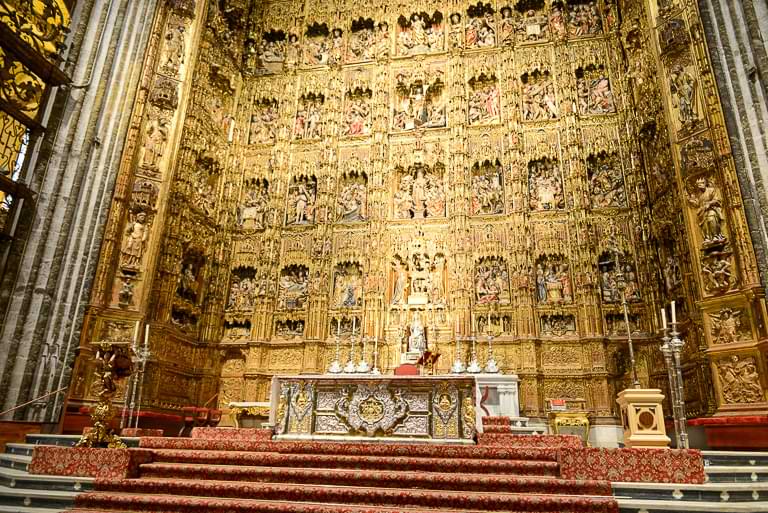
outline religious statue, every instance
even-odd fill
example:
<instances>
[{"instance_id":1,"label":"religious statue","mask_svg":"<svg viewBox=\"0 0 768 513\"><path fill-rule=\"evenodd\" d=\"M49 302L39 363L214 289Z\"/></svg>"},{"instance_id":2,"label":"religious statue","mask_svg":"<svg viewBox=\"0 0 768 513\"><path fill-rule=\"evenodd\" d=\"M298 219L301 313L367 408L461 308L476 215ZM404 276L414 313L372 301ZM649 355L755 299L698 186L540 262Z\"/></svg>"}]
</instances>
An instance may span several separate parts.
<instances>
[{"instance_id":1,"label":"religious statue","mask_svg":"<svg viewBox=\"0 0 768 513\"><path fill-rule=\"evenodd\" d=\"M489 257L481 259L476 268L475 277L475 292L478 304L501 303L505 304L510 301L509 276L505 261L497 257Z\"/></svg>"},{"instance_id":2,"label":"religious statue","mask_svg":"<svg viewBox=\"0 0 768 513\"><path fill-rule=\"evenodd\" d=\"M587 2L569 3L568 10L568 31L570 36L574 37L595 35L602 32L602 22L598 10L596 0Z\"/></svg>"},{"instance_id":3,"label":"religious statue","mask_svg":"<svg viewBox=\"0 0 768 513\"><path fill-rule=\"evenodd\" d=\"M161 116L150 120L147 124L145 132L146 138L141 151L140 166L151 169L157 169L164 153L168 135L168 127L169 121Z\"/></svg>"},{"instance_id":4,"label":"religious statue","mask_svg":"<svg viewBox=\"0 0 768 513\"><path fill-rule=\"evenodd\" d=\"M465 48L485 48L495 46L496 42L495 23L493 15L493 9L489 5L479 4L470 6L467 12L468 16L468 20L465 32Z\"/></svg>"},{"instance_id":5,"label":"religious statue","mask_svg":"<svg viewBox=\"0 0 768 513\"><path fill-rule=\"evenodd\" d=\"M227 308L233 310L250 310L253 308L257 294L257 289L256 280L246 276L239 278L235 274L231 286Z\"/></svg>"},{"instance_id":6,"label":"religious statue","mask_svg":"<svg viewBox=\"0 0 768 513\"><path fill-rule=\"evenodd\" d=\"M423 326L420 317L415 314L409 327L408 348L408 352L421 353L426 349L426 339Z\"/></svg>"},{"instance_id":7,"label":"religious statue","mask_svg":"<svg viewBox=\"0 0 768 513\"><path fill-rule=\"evenodd\" d=\"M120 263L121 268L128 270L139 270L143 254L149 233L146 213L139 211L131 221L130 216L126 227L123 241L121 246Z\"/></svg>"},{"instance_id":8,"label":"religious statue","mask_svg":"<svg viewBox=\"0 0 768 513\"><path fill-rule=\"evenodd\" d=\"M399 187L394 196L395 219L419 219L433 217L441 217L445 215L445 195L442 183L442 176L431 173L426 173L424 166L416 166L415 175L408 173L401 176Z\"/></svg>"},{"instance_id":9,"label":"religious statue","mask_svg":"<svg viewBox=\"0 0 768 513\"><path fill-rule=\"evenodd\" d=\"M441 305L445 304L445 292L444 275L445 257L438 253L434 258L430 274L430 302L435 305Z\"/></svg>"},{"instance_id":10,"label":"religious statue","mask_svg":"<svg viewBox=\"0 0 768 513\"><path fill-rule=\"evenodd\" d=\"M603 208L622 207L626 206L626 202L624 182L620 169L614 166L618 166L618 160L615 154L607 155L603 153L596 156L592 155L587 159L588 172L590 183L591 202L593 208Z\"/></svg>"},{"instance_id":11,"label":"religious statue","mask_svg":"<svg viewBox=\"0 0 768 513\"><path fill-rule=\"evenodd\" d=\"M499 162L493 163L486 161L481 164L477 163L473 166L472 183L472 202L471 211L472 215L489 215L502 214L504 210L503 168Z\"/></svg>"},{"instance_id":12,"label":"religious statue","mask_svg":"<svg viewBox=\"0 0 768 513\"><path fill-rule=\"evenodd\" d=\"M449 17L449 22L448 43L449 49L459 49L463 47L464 28L461 22L461 13L452 13Z\"/></svg>"},{"instance_id":13,"label":"religious statue","mask_svg":"<svg viewBox=\"0 0 768 513\"><path fill-rule=\"evenodd\" d=\"M304 308L308 295L308 285L309 273L307 268L302 265L291 265L282 270L279 281L278 304L279 309L297 309Z\"/></svg>"},{"instance_id":14,"label":"religious statue","mask_svg":"<svg viewBox=\"0 0 768 513\"><path fill-rule=\"evenodd\" d=\"M299 103L299 107L294 122L293 134L294 138L299 140L318 139L322 136L323 130L323 125L321 111L325 98L321 95L310 94L301 96Z\"/></svg>"},{"instance_id":15,"label":"religious statue","mask_svg":"<svg viewBox=\"0 0 768 513\"><path fill-rule=\"evenodd\" d=\"M515 21L512 9L508 6L503 6L500 11L501 18L499 23L498 40L500 46L510 46L514 44L515 28Z\"/></svg>"},{"instance_id":16,"label":"religious statue","mask_svg":"<svg viewBox=\"0 0 768 513\"><path fill-rule=\"evenodd\" d=\"M376 44L376 36L374 33L374 21L370 19L359 18L358 20L353 20L349 37L347 62L357 62L373 60L375 58Z\"/></svg>"},{"instance_id":17,"label":"religious statue","mask_svg":"<svg viewBox=\"0 0 768 513\"><path fill-rule=\"evenodd\" d=\"M745 338L748 338L748 333L743 332L744 329L741 321L742 311L729 308L722 308L717 314L709 313L712 323L712 330L713 342L716 344L726 344L738 342Z\"/></svg>"},{"instance_id":18,"label":"religious statue","mask_svg":"<svg viewBox=\"0 0 768 513\"><path fill-rule=\"evenodd\" d=\"M176 291L178 296L193 302L197 302L198 296L198 279L195 268L191 262L182 265L182 268L178 278Z\"/></svg>"},{"instance_id":19,"label":"religious statue","mask_svg":"<svg viewBox=\"0 0 768 513\"><path fill-rule=\"evenodd\" d=\"M357 89L346 94L345 111L342 126L342 135L347 136L354 136L369 135L371 131L371 111L370 104L372 93L370 89Z\"/></svg>"},{"instance_id":20,"label":"religious statue","mask_svg":"<svg viewBox=\"0 0 768 513\"><path fill-rule=\"evenodd\" d=\"M362 275L359 265L348 263L346 264L338 264L335 268L333 290L334 306L338 308L353 308L361 306L362 302Z\"/></svg>"},{"instance_id":21,"label":"religious statue","mask_svg":"<svg viewBox=\"0 0 768 513\"><path fill-rule=\"evenodd\" d=\"M474 125L492 123L497 123L500 119L500 96L497 82L492 78L480 80L474 78L470 80L470 96L468 104L468 121L470 125Z\"/></svg>"},{"instance_id":22,"label":"religious statue","mask_svg":"<svg viewBox=\"0 0 768 513\"><path fill-rule=\"evenodd\" d=\"M404 264L400 262L394 262L395 270L395 278L391 300L391 304L394 305L404 304L407 300L407 295L406 290L408 283L407 271Z\"/></svg>"},{"instance_id":23,"label":"religious statue","mask_svg":"<svg viewBox=\"0 0 768 513\"><path fill-rule=\"evenodd\" d=\"M532 8L518 14L516 31L518 35L517 38L520 43L546 41L548 38L548 22L547 17L543 9L534 9Z\"/></svg>"},{"instance_id":24,"label":"religious statue","mask_svg":"<svg viewBox=\"0 0 768 513\"><path fill-rule=\"evenodd\" d=\"M443 49L443 21L441 12L436 12L431 16L420 13L414 13L408 19L401 15L398 21L398 26L399 32L397 36L397 45L398 55L414 55L420 53L436 52Z\"/></svg>"},{"instance_id":25,"label":"religious statue","mask_svg":"<svg viewBox=\"0 0 768 513\"><path fill-rule=\"evenodd\" d=\"M756 363L754 357L750 356L745 356L731 355L730 360L722 359L718 365L718 372L722 388L722 395L725 402L729 404L750 403L759 402L764 400L764 396Z\"/></svg>"},{"instance_id":26,"label":"religious statue","mask_svg":"<svg viewBox=\"0 0 768 513\"><path fill-rule=\"evenodd\" d=\"M673 105L676 109L678 114L678 118L682 126L686 128L700 119L699 108L697 98L697 80L681 65L676 65L670 71L670 87Z\"/></svg>"},{"instance_id":27,"label":"religious statue","mask_svg":"<svg viewBox=\"0 0 768 513\"><path fill-rule=\"evenodd\" d=\"M341 189L337 199L337 217L339 222L357 222L366 220L366 188L364 176L356 179L352 176L342 182Z\"/></svg>"},{"instance_id":28,"label":"religious statue","mask_svg":"<svg viewBox=\"0 0 768 513\"><path fill-rule=\"evenodd\" d=\"M558 303L569 303L573 301L573 290L568 265L563 257L559 255L546 255L537 260L536 271L536 293L538 302L551 304Z\"/></svg>"},{"instance_id":29,"label":"religious statue","mask_svg":"<svg viewBox=\"0 0 768 513\"><path fill-rule=\"evenodd\" d=\"M523 120L530 121L538 121L558 118L559 110L556 101L553 82L548 72L541 73L537 69L534 73L523 75L522 80L523 85L522 96Z\"/></svg>"},{"instance_id":30,"label":"religious statue","mask_svg":"<svg viewBox=\"0 0 768 513\"><path fill-rule=\"evenodd\" d=\"M668 256L663 270L666 291L670 293L676 290L682 283L682 274L677 260L671 256Z\"/></svg>"},{"instance_id":31,"label":"religious statue","mask_svg":"<svg viewBox=\"0 0 768 513\"><path fill-rule=\"evenodd\" d=\"M238 224L242 229L249 230L263 230L267 227L266 218L269 200L268 193L268 184L265 179L263 182L258 180L250 184L247 183L244 193L244 197L239 210Z\"/></svg>"},{"instance_id":32,"label":"religious statue","mask_svg":"<svg viewBox=\"0 0 768 513\"><path fill-rule=\"evenodd\" d=\"M713 254L702 260L702 272L704 276L704 287L707 292L716 293L720 293L728 291L731 287L732 283L732 275L730 258L725 254Z\"/></svg>"},{"instance_id":33,"label":"religious statue","mask_svg":"<svg viewBox=\"0 0 768 513\"><path fill-rule=\"evenodd\" d=\"M546 158L529 162L529 174L530 208L533 210L549 210L562 209L565 205L559 167L556 160Z\"/></svg>"},{"instance_id":34,"label":"religious statue","mask_svg":"<svg viewBox=\"0 0 768 513\"><path fill-rule=\"evenodd\" d=\"M288 192L288 206L286 214L286 225L293 225L312 224L314 220L315 207L317 188L317 184L314 178L299 177L301 178L294 178Z\"/></svg>"},{"instance_id":35,"label":"religious statue","mask_svg":"<svg viewBox=\"0 0 768 513\"><path fill-rule=\"evenodd\" d=\"M285 61L285 35L280 31L272 31L263 33L262 41L259 46L257 53L260 66L259 66L261 73L276 73L282 70L284 59Z\"/></svg>"},{"instance_id":36,"label":"religious statue","mask_svg":"<svg viewBox=\"0 0 768 513\"><path fill-rule=\"evenodd\" d=\"M564 14L563 13L564 9L562 1L556 0L551 5L549 16L549 23L552 33L554 39L558 41L564 40L567 36L567 31Z\"/></svg>"},{"instance_id":37,"label":"religious statue","mask_svg":"<svg viewBox=\"0 0 768 513\"><path fill-rule=\"evenodd\" d=\"M438 128L446 126L446 111L444 95L443 70L438 68L429 71L425 81L406 70L398 72L396 79L396 100L392 120L392 125L395 130L408 131L420 128Z\"/></svg>"},{"instance_id":38,"label":"religious statue","mask_svg":"<svg viewBox=\"0 0 768 513\"><path fill-rule=\"evenodd\" d=\"M257 102L250 120L248 144L272 144L276 141L278 119L277 108L277 101L273 99L269 100L264 100Z\"/></svg>"},{"instance_id":39,"label":"religious statue","mask_svg":"<svg viewBox=\"0 0 768 513\"><path fill-rule=\"evenodd\" d=\"M725 236L723 227L724 223L722 197L719 189L706 178L701 177L696 180L696 192L688 196L688 201L690 205L696 208L696 212L699 224L705 244L721 242L725 240Z\"/></svg>"}]
</instances>

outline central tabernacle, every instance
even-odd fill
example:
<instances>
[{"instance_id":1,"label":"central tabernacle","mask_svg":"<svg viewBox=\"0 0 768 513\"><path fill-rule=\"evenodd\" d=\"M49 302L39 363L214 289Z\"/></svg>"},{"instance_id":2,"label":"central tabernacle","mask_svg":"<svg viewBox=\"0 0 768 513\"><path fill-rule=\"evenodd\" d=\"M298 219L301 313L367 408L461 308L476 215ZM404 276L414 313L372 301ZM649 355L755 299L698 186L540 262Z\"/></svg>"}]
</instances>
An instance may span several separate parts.
<instances>
[{"instance_id":1,"label":"central tabernacle","mask_svg":"<svg viewBox=\"0 0 768 513\"><path fill-rule=\"evenodd\" d=\"M270 423L274 425L277 439L342 439L346 440L383 439L401 440L406 439L446 442L472 443L476 428L475 397L475 379L468 376L340 376L305 375L301 376L274 376L272 383Z\"/></svg>"}]
</instances>

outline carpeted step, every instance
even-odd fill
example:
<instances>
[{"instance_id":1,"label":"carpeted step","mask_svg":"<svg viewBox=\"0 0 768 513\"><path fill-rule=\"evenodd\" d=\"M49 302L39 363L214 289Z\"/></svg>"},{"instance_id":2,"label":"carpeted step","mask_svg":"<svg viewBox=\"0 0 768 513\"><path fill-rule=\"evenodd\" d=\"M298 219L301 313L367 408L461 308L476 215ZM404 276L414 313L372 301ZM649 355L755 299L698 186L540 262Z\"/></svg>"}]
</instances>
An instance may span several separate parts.
<instances>
[{"instance_id":1,"label":"carpeted step","mask_svg":"<svg viewBox=\"0 0 768 513\"><path fill-rule=\"evenodd\" d=\"M165 463L141 464L140 471L142 478L165 478L231 481L272 482L316 485L325 484L330 485L379 487L400 487L405 483L414 488L438 490L503 492L508 493L554 493L559 494L612 495L611 483L607 481L592 481L566 480L547 477L531 477L462 473L434 472L384 471L347 469L271 467Z\"/></svg>"},{"instance_id":2,"label":"carpeted step","mask_svg":"<svg viewBox=\"0 0 768 513\"><path fill-rule=\"evenodd\" d=\"M518 434L510 432L478 433L478 443L481 445L501 445L507 447L550 448L580 448L584 447L584 443L580 437L576 435L540 435Z\"/></svg>"},{"instance_id":3,"label":"carpeted step","mask_svg":"<svg viewBox=\"0 0 768 513\"><path fill-rule=\"evenodd\" d=\"M511 459L491 459L394 456L369 456L318 454L282 454L271 452L201 451L162 449L154 449L153 454L153 462L203 464L315 468L337 468L371 470L432 471L439 469L444 472L463 472L489 474L498 473L502 474L536 476L559 476L559 467L556 461L519 460Z\"/></svg>"},{"instance_id":4,"label":"carpeted step","mask_svg":"<svg viewBox=\"0 0 768 513\"><path fill-rule=\"evenodd\" d=\"M271 441L274 432L270 429L258 428L203 427L194 427L191 431L190 437L194 439L220 439L241 440L264 441Z\"/></svg>"},{"instance_id":5,"label":"carpeted step","mask_svg":"<svg viewBox=\"0 0 768 513\"><path fill-rule=\"evenodd\" d=\"M329 513L477 513L488 510L476 510L445 508L438 509L422 507L413 508L364 505L327 504L311 503L293 503L281 501L267 501L252 499L231 499L196 497L181 497L169 495L156 495L150 496L125 493L83 493L78 498L79 507L69 511L73 513L131 513L140 511L158 513ZM559 509L558 513L581 513L593 510L581 509ZM508 510L507 513L536 513L547 510ZM594 510L609 513L618 513L618 506Z\"/></svg>"},{"instance_id":6,"label":"carpeted step","mask_svg":"<svg viewBox=\"0 0 768 513\"><path fill-rule=\"evenodd\" d=\"M556 448L535 448L415 443L349 443L327 442L264 442L244 440L212 440L206 439L141 437L140 447L152 449L182 449L200 451L278 452L288 454L312 454L390 456L434 457L449 458L507 459L556 461L558 452Z\"/></svg>"},{"instance_id":7,"label":"carpeted step","mask_svg":"<svg viewBox=\"0 0 768 513\"><path fill-rule=\"evenodd\" d=\"M511 422L510 418L505 416L483 416L481 420L484 428L487 426L495 425L510 426Z\"/></svg>"},{"instance_id":8,"label":"carpeted step","mask_svg":"<svg viewBox=\"0 0 768 513\"><path fill-rule=\"evenodd\" d=\"M97 492L109 492L104 495L108 498L111 492L148 494L168 494L184 496L212 497L238 499L253 499L290 502L315 502L343 504L440 508L448 505L455 509L472 509L486 511L515 511L600 513L619 511L614 497L594 497L559 495L542 495L457 491L422 490L406 488L387 488L301 485L282 483L256 483L167 479L143 479L105 480L96 481L94 485ZM90 492L77 497L78 506L95 506L84 496L98 496L98 493Z\"/></svg>"}]
</instances>

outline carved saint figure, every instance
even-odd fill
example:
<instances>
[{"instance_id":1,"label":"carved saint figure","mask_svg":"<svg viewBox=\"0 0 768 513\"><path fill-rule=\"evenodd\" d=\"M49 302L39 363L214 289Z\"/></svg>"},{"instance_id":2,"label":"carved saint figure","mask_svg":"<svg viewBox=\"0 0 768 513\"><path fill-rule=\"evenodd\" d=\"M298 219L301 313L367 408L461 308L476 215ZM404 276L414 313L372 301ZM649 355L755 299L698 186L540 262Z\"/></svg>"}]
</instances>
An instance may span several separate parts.
<instances>
[{"instance_id":1,"label":"carved saint figure","mask_svg":"<svg viewBox=\"0 0 768 513\"><path fill-rule=\"evenodd\" d=\"M619 162L614 154L607 155L601 152L599 155L590 155L587 160L588 173L590 182L590 190L593 208L601 208L622 207L626 204L624 181L620 170L615 167Z\"/></svg>"},{"instance_id":2,"label":"carved saint figure","mask_svg":"<svg viewBox=\"0 0 768 513\"><path fill-rule=\"evenodd\" d=\"M722 388L722 395L725 402L729 404L750 403L761 402L764 398L763 390L760 383L760 379L754 357L733 355L730 360L724 359L719 361L718 368L718 372Z\"/></svg>"},{"instance_id":3,"label":"carved saint figure","mask_svg":"<svg viewBox=\"0 0 768 513\"><path fill-rule=\"evenodd\" d=\"M140 267L141 261L148 236L148 231L146 215L144 212L139 212L133 220L129 220L122 243L121 252L120 264L123 269L136 270Z\"/></svg>"},{"instance_id":4,"label":"carved saint figure","mask_svg":"<svg viewBox=\"0 0 768 513\"><path fill-rule=\"evenodd\" d=\"M545 255L538 260L536 266L536 289L537 300L541 303L570 303L573 299L573 290L568 265L563 257L559 255Z\"/></svg>"},{"instance_id":5,"label":"carved saint figure","mask_svg":"<svg viewBox=\"0 0 768 513\"><path fill-rule=\"evenodd\" d=\"M307 299L309 274L307 268L303 266L292 265L284 268L281 274L279 282L278 301L278 307L282 309L296 309L304 307Z\"/></svg>"},{"instance_id":6,"label":"carved saint figure","mask_svg":"<svg viewBox=\"0 0 768 513\"><path fill-rule=\"evenodd\" d=\"M346 180L342 182L342 188L337 200L337 213L339 222L349 222L364 221L367 215L366 208L366 188L364 178L359 178L356 181L352 176Z\"/></svg>"},{"instance_id":7,"label":"carved saint figure","mask_svg":"<svg viewBox=\"0 0 768 513\"><path fill-rule=\"evenodd\" d=\"M724 292L730 289L732 282L731 262L728 254L713 254L705 259L702 263L702 271L704 275L704 284L706 292Z\"/></svg>"},{"instance_id":8,"label":"carved saint figure","mask_svg":"<svg viewBox=\"0 0 768 513\"><path fill-rule=\"evenodd\" d=\"M312 178L300 177L302 178L294 178L288 192L288 208L286 214L286 225L293 225L310 224L314 222L314 218L317 186L316 181Z\"/></svg>"},{"instance_id":9,"label":"carved saint figure","mask_svg":"<svg viewBox=\"0 0 768 513\"><path fill-rule=\"evenodd\" d=\"M365 90L359 89L347 92L345 104L345 110L342 128L342 135L349 136L357 136L370 134L371 128L371 111L370 102L372 94L369 88Z\"/></svg>"},{"instance_id":10,"label":"carved saint figure","mask_svg":"<svg viewBox=\"0 0 768 513\"><path fill-rule=\"evenodd\" d=\"M673 105L676 109L678 114L678 118L683 127L687 127L700 119L699 108L697 100L697 80L681 65L676 65L670 72L670 87Z\"/></svg>"},{"instance_id":11,"label":"carved saint figure","mask_svg":"<svg viewBox=\"0 0 768 513\"><path fill-rule=\"evenodd\" d=\"M554 91L554 86L548 72L542 73L537 71L531 74L526 74L522 76L523 88L522 92L523 98L522 102L523 114L523 119L529 121L538 121L558 118L559 110L556 101Z\"/></svg>"},{"instance_id":12,"label":"carved saint figure","mask_svg":"<svg viewBox=\"0 0 768 513\"><path fill-rule=\"evenodd\" d=\"M161 65L164 73L173 76L177 76L184 63L185 39L185 27L183 23L169 23L169 28L165 36L166 43L163 52L162 61Z\"/></svg>"},{"instance_id":13,"label":"carved saint figure","mask_svg":"<svg viewBox=\"0 0 768 513\"><path fill-rule=\"evenodd\" d=\"M477 265L475 275L475 291L478 304L497 303L508 303L510 298L509 283L509 276L505 260L498 258L484 258Z\"/></svg>"},{"instance_id":14,"label":"carved saint figure","mask_svg":"<svg viewBox=\"0 0 768 513\"><path fill-rule=\"evenodd\" d=\"M398 72L396 79L396 100L393 112L392 125L395 130L408 131L420 128L438 128L446 126L446 106L443 98L444 88L442 70L435 70L428 73L426 83L421 78L416 79L411 72L405 71Z\"/></svg>"},{"instance_id":15,"label":"carved saint figure","mask_svg":"<svg viewBox=\"0 0 768 513\"><path fill-rule=\"evenodd\" d=\"M239 210L238 225L245 230L262 230L266 228L266 217L269 199L268 194L268 185L266 181L257 181L250 184L246 184L243 200Z\"/></svg>"},{"instance_id":16,"label":"carved saint figure","mask_svg":"<svg viewBox=\"0 0 768 513\"><path fill-rule=\"evenodd\" d=\"M302 96L299 100L299 108L295 117L293 134L295 139L319 139L322 135L323 126L321 116L321 110L324 100L322 95L310 94Z\"/></svg>"},{"instance_id":17,"label":"carved saint figure","mask_svg":"<svg viewBox=\"0 0 768 513\"><path fill-rule=\"evenodd\" d=\"M414 315L413 319L409 326L410 330L408 341L408 352L415 352L422 353L426 348L426 340L423 326L420 318L418 315Z\"/></svg>"},{"instance_id":18,"label":"carved saint figure","mask_svg":"<svg viewBox=\"0 0 768 513\"><path fill-rule=\"evenodd\" d=\"M593 1L578 3L569 3L568 10L568 31L571 37L596 35L602 32L602 24L597 5L597 1Z\"/></svg>"},{"instance_id":19,"label":"carved saint figure","mask_svg":"<svg viewBox=\"0 0 768 513\"><path fill-rule=\"evenodd\" d=\"M286 47L285 34L280 31L272 31L264 33L257 52L259 63L259 68L262 73L276 73L281 71L286 57Z\"/></svg>"},{"instance_id":20,"label":"carved saint figure","mask_svg":"<svg viewBox=\"0 0 768 513\"><path fill-rule=\"evenodd\" d=\"M500 118L500 98L498 85L495 80L479 80L471 79L470 84L471 90L468 107L468 120L470 125L473 125L498 122Z\"/></svg>"},{"instance_id":21,"label":"carved saint figure","mask_svg":"<svg viewBox=\"0 0 768 513\"><path fill-rule=\"evenodd\" d=\"M379 25L374 30L374 21L371 19L365 19L361 18L353 21L349 38L347 62L357 62L373 60L376 54Z\"/></svg>"},{"instance_id":22,"label":"carved saint figure","mask_svg":"<svg viewBox=\"0 0 768 513\"><path fill-rule=\"evenodd\" d=\"M546 158L542 159L529 162L529 176L530 208L533 210L552 210L564 208L564 198L560 174L556 161Z\"/></svg>"},{"instance_id":23,"label":"carved saint figure","mask_svg":"<svg viewBox=\"0 0 768 513\"><path fill-rule=\"evenodd\" d=\"M706 243L720 242L725 240L725 236L723 228L724 221L722 205L722 197L719 189L706 178L701 177L696 180L696 185L697 191L689 195L688 200L691 206L695 207L698 220L704 241Z\"/></svg>"},{"instance_id":24,"label":"carved saint figure","mask_svg":"<svg viewBox=\"0 0 768 513\"><path fill-rule=\"evenodd\" d=\"M473 167L472 182L472 191L473 193L471 211L473 215L488 215L503 214L504 207L503 168L498 161L494 164L486 161L481 165L476 163Z\"/></svg>"},{"instance_id":25,"label":"carved saint figure","mask_svg":"<svg viewBox=\"0 0 768 513\"><path fill-rule=\"evenodd\" d=\"M354 264L340 264L336 266L334 277L333 291L334 303L337 308L353 308L361 305L362 281L362 276L359 268Z\"/></svg>"},{"instance_id":26,"label":"carved saint figure","mask_svg":"<svg viewBox=\"0 0 768 513\"><path fill-rule=\"evenodd\" d=\"M399 32L397 36L397 47L399 55L414 55L420 53L435 52L443 49L443 21L441 12L436 12L431 16L425 13L415 13L408 19L401 15L398 21L398 26Z\"/></svg>"},{"instance_id":27,"label":"carved saint figure","mask_svg":"<svg viewBox=\"0 0 768 513\"><path fill-rule=\"evenodd\" d=\"M459 49L463 47L464 32L464 28L461 22L461 14L457 13L452 13L449 18L449 24L448 41L449 49Z\"/></svg>"},{"instance_id":28,"label":"carved saint figure","mask_svg":"<svg viewBox=\"0 0 768 513\"><path fill-rule=\"evenodd\" d=\"M551 29L554 40L564 40L567 36L567 30L565 20L563 13L563 4L559 1L554 1L550 9L549 18L549 25Z\"/></svg>"},{"instance_id":29,"label":"carved saint figure","mask_svg":"<svg viewBox=\"0 0 768 513\"><path fill-rule=\"evenodd\" d=\"M428 173L423 166L417 166L414 174L408 173L401 175L399 187L394 196L394 213L396 219L421 219L427 217L440 217L445 215L445 195L442 183L442 173Z\"/></svg>"},{"instance_id":30,"label":"carved saint figure","mask_svg":"<svg viewBox=\"0 0 768 513\"><path fill-rule=\"evenodd\" d=\"M517 14L517 27L516 29L518 41L522 43L529 42L536 42L548 40L548 22L547 17L543 10L537 9L528 9Z\"/></svg>"},{"instance_id":31,"label":"carved saint figure","mask_svg":"<svg viewBox=\"0 0 768 513\"><path fill-rule=\"evenodd\" d=\"M468 10L468 20L465 32L465 47L469 49L474 48L485 48L495 46L496 39L495 25L492 8L478 5L473 5Z\"/></svg>"},{"instance_id":32,"label":"carved saint figure","mask_svg":"<svg viewBox=\"0 0 768 513\"><path fill-rule=\"evenodd\" d=\"M392 296L391 297L391 305L403 304L407 300L406 291L408 277L406 268L401 262L395 262L394 266L395 268L395 278Z\"/></svg>"},{"instance_id":33,"label":"carved saint figure","mask_svg":"<svg viewBox=\"0 0 768 513\"><path fill-rule=\"evenodd\" d=\"M721 344L736 343L746 336L742 333L742 327L741 318L742 312L738 310L735 311L730 308L722 308L718 314L710 314L712 321L712 333L715 343Z\"/></svg>"},{"instance_id":34,"label":"carved saint figure","mask_svg":"<svg viewBox=\"0 0 768 513\"><path fill-rule=\"evenodd\" d=\"M500 11L501 18L499 24L498 41L501 46L509 46L514 44L515 28L515 21L512 9L508 6L503 6Z\"/></svg>"},{"instance_id":35,"label":"carved saint figure","mask_svg":"<svg viewBox=\"0 0 768 513\"><path fill-rule=\"evenodd\" d=\"M277 123L278 119L277 108L277 100L264 100L256 104L255 108L250 120L248 144L272 144L276 141Z\"/></svg>"},{"instance_id":36,"label":"carved saint figure","mask_svg":"<svg viewBox=\"0 0 768 513\"><path fill-rule=\"evenodd\" d=\"M161 118L154 118L148 122L146 129L146 137L144 145L141 152L140 166L156 170L163 155L168 135L168 120Z\"/></svg>"}]
</instances>

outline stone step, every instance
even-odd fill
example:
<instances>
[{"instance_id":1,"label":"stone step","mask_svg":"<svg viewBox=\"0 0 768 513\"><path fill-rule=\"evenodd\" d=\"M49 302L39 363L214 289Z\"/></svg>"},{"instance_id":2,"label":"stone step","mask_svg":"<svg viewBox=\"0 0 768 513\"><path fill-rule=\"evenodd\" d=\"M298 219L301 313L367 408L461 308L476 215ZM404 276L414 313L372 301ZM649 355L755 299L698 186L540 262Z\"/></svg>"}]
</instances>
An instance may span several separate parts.
<instances>
[{"instance_id":1,"label":"stone step","mask_svg":"<svg viewBox=\"0 0 768 513\"><path fill-rule=\"evenodd\" d=\"M94 478L86 477L56 476L40 475L30 474L25 471L8 468L0 468L0 485L10 488L23 489L52 490L69 491L78 492L92 489Z\"/></svg>"},{"instance_id":2,"label":"stone step","mask_svg":"<svg viewBox=\"0 0 768 513\"><path fill-rule=\"evenodd\" d=\"M728 466L768 466L768 452L729 451L702 451L702 456L706 467L727 465Z\"/></svg>"},{"instance_id":3,"label":"stone step","mask_svg":"<svg viewBox=\"0 0 768 513\"><path fill-rule=\"evenodd\" d=\"M684 501L675 501L630 499L617 497L620 513L733 513L768 513L768 502L752 503L736 503Z\"/></svg>"},{"instance_id":4,"label":"stone step","mask_svg":"<svg viewBox=\"0 0 768 513\"><path fill-rule=\"evenodd\" d=\"M713 483L756 482L764 482L768 483L768 466L707 466L705 470L709 482Z\"/></svg>"},{"instance_id":5,"label":"stone step","mask_svg":"<svg viewBox=\"0 0 768 513\"><path fill-rule=\"evenodd\" d=\"M58 511L71 508L74 504L74 500L79 492L55 490L45 490L23 489L13 488L5 486L0 486L0 505L8 507L28 507L56 509Z\"/></svg>"},{"instance_id":6,"label":"stone step","mask_svg":"<svg viewBox=\"0 0 768 513\"><path fill-rule=\"evenodd\" d=\"M614 495L624 497L641 500L656 500L717 503L748 503L763 502L768 500L768 483L709 483L698 485L692 484L688 485L661 483L642 483L621 482L613 484Z\"/></svg>"},{"instance_id":7,"label":"stone step","mask_svg":"<svg viewBox=\"0 0 768 513\"><path fill-rule=\"evenodd\" d=\"M35 445L26 443L7 443L5 451L6 454L12 454L26 456L32 456Z\"/></svg>"},{"instance_id":8,"label":"stone step","mask_svg":"<svg viewBox=\"0 0 768 513\"><path fill-rule=\"evenodd\" d=\"M26 456L14 454L0 454L0 467L10 468L15 469L27 471L29 465L31 461L31 456Z\"/></svg>"}]
</instances>

